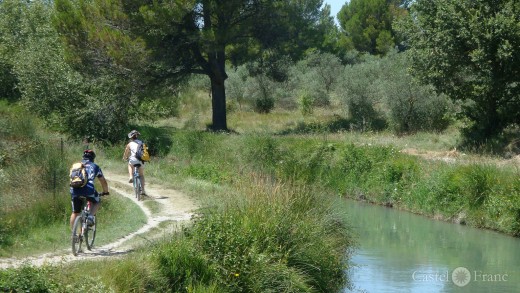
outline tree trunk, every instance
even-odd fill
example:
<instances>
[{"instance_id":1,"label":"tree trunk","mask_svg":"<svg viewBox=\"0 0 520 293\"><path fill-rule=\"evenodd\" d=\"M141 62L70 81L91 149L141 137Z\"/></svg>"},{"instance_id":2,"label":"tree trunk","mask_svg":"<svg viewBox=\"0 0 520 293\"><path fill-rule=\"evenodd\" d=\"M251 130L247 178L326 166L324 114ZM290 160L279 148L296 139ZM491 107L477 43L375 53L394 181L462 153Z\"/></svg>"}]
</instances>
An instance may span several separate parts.
<instances>
[{"instance_id":1,"label":"tree trunk","mask_svg":"<svg viewBox=\"0 0 520 293\"><path fill-rule=\"evenodd\" d=\"M215 131L227 131L226 103L226 99L224 81L220 81L215 78L211 78L212 103L212 122L211 129Z\"/></svg>"},{"instance_id":2,"label":"tree trunk","mask_svg":"<svg viewBox=\"0 0 520 293\"><path fill-rule=\"evenodd\" d=\"M211 54L208 59L211 72L210 76L212 96L212 122L211 129L215 131L227 131L226 103L225 84L225 80L227 79L227 75L225 71L225 52L223 47L221 49Z\"/></svg>"}]
</instances>

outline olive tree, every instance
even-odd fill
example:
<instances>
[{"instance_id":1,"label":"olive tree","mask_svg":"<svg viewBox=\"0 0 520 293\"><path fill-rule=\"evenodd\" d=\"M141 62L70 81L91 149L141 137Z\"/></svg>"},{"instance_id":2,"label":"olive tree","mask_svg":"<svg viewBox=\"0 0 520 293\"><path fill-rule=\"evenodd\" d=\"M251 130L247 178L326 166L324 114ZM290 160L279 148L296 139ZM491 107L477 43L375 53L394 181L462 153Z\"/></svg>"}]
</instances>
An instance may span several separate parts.
<instances>
[{"instance_id":1,"label":"olive tree","mask_svg":"<svg viewBox=\"0 0 520 293\"><path fill-rule=\"evenodd\" d=\"M394 52L387 55L382 61L382 73L378 85L386 106L388 120L390 125L396 133L401 134L412 133L420 130L425 131L440 131L444 130L449 126L454 110L453 105L445 95L436 93L432 86L419 83L408 71L410 63L407 52L403 53L396 53Z\"/></svg>"}]
</instances>

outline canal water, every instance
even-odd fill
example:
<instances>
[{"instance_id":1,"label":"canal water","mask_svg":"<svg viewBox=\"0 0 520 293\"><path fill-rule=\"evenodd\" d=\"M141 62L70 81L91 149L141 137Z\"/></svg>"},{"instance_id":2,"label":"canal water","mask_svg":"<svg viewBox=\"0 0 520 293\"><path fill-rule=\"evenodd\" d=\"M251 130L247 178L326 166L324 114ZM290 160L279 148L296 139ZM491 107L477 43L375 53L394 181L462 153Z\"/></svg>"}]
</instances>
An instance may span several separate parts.
<instances>
[{"instance_id":1,"label":"canal water","mask_svg":"<svg viewBox=\"0 0 520 293\"><path fill-rule=\"evenodd\" d=\"M350 200L340 202L340 208L351 224L359 242L352 259L353 267L348 271L354 288L343 290L347 292L387 293L394 292L469 292L473 293L484 292L520 292L520 239L489 231L429 219L425 217L393 209Z\"/></svg>"}]
</instances>

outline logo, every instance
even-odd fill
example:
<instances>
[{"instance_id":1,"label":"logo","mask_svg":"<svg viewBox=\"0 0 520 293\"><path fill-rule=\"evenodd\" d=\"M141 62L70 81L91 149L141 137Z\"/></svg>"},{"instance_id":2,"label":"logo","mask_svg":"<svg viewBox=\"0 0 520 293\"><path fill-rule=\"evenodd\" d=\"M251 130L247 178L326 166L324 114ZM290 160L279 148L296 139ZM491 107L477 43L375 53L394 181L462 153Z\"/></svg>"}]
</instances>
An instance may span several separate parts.
<instances>
[{"instance_id":1,"label":"logo","mask_svg":"<svg viewBox=\"0 0 520 293\"><path fill-rule=\"evenodd\" d=\"M463 287L467 285L471 280L471 275L470 271L466 268L464 267L458 267L452 271L452 282L456 285L460 287Z\"/></svg>"},{"instance_id":2,"label":"logo","mask_svg":"<svg viewBox=\"0 0 520 293\"><path fill-rule=\"evenodd\" d=\"M464 267L458 267L451 271L450 270L438 271L414 271L412 275L412 280L419 282L439 282L444 283L451 282L455 285L459 287L463 287L467 285L471 282L508 282L510 277L508 273L491 273L479 270L475 270L471 271Z\"/></svg>"}]
</instances>

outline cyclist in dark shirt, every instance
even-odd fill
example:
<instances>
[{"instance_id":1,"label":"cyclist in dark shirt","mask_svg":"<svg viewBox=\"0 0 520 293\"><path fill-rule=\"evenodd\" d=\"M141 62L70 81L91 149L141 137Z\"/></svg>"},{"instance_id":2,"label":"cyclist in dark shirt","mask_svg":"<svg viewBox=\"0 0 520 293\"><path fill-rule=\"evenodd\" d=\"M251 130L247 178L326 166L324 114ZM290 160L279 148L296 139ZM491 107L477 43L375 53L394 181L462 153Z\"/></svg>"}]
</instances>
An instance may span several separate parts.
<instances>
[{"instance_id":1,"label":"cyclist in dark shirt","mask_svg":"<svg viewBox=\"0 0 520 293\"><path fill-rule=\"evenodd\" d=\"M88 178L86 185L80 188L70 188L72 204L72 213L70 217L70 226L72 227L77 216L81 213L83 202L81 197L85 197L92 204L91 209L91 215L95 216L96 213L100 206L100 195L95 189L94 183L95 177L99 180L103 189L103 193L101 195L108 195L108 184L103 175L101 168L93 162L96 156L94 151L88 149L83 152L83 158L82 162L85 166L85 170L87 174Z\"/></svg>"}]
</instances>

